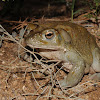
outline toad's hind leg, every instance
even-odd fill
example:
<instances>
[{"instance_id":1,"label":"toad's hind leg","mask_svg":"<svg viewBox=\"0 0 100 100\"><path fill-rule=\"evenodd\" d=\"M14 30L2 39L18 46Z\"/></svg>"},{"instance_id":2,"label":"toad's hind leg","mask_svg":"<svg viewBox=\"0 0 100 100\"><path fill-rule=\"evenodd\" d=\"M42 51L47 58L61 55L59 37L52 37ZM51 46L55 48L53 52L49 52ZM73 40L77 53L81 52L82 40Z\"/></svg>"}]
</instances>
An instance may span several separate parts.
<instances>
[{"instance_id":1,"label":"toad's hind leg","mask_svg":"<svg viewBox=\"0 0 100 100\"><path fill-rule=\"evenodd\" d=\"M99 48L95 48L92 53L93 57L93 62L92 66L94 71L98 73L93 74L90 78L91 79L92 79L96 81L100 81L100 49Z\"/></svg>"}]
</instances>

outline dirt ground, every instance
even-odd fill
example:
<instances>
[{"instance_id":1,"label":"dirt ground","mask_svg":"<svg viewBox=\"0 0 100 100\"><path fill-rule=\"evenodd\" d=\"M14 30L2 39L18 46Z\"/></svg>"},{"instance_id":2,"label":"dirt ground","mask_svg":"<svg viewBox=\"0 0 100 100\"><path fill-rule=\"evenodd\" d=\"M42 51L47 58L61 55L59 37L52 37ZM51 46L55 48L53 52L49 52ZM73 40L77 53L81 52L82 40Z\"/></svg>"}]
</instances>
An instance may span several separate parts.
<instances>
[{"instance_id":1,"label":"dirt ground","mask_svg":"<svg viewBox=\"0 0 100 100\"><path fill-rule=\"evenodd\" d=\"M52 73L53 71L56 72L55 69L57 70L58 69L55 63L48 65L46 64L41 65L41 64L34 63L30 63L26 61L25 61L19 57L18 56L18 46L16 43L9 41L3 41L2 47L0 49L0 100L100 100L100 82L95 82L89 79L89 74L85 75L84 76L80 83L76 86L72 88L70 88L66 90L65 91L61 89L59 85L55 85L55 81L59 80L59 78L67 74L61 70L56 74L56 77L55 77L55 73ZM87 27L88 31L90 31L92 35L93 33L97 39L97 42L100 47L100 41L99 43L100 37L99 39L100 31L100 26L98 30L94 24L93 27ZM43 73L44 71L44 75ZM55 64L55 67L54 65ZM48 67L50 68L47 68ZM57 80L56 78L57 77Z\"/></svg>"}]
</instances>

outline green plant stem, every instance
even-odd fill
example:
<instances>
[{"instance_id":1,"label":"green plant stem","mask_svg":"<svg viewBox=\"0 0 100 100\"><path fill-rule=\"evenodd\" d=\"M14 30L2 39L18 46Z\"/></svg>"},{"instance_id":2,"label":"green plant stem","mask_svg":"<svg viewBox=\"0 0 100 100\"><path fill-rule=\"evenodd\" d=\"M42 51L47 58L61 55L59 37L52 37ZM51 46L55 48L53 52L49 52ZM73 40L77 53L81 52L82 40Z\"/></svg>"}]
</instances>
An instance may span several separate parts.
<instances>
[{"instance_id":1,"label":"green plant stem","mask_svg":"<svg viewBox=\"0 0 100 100\"><path fill-rule=\"evenodd\" d=\"M98 23L98 17L97 19L98 13L98 6L96 6L96 16L95 20L96 18L96 23Z\"/></svg>"},{"instance_id":2,"label":"green plant stem","mask_svg":"<svg viewBox=\"0 0 100 100\"><path fill-rule=\"evenodd\" d=\"M74 13L73 15L74 11L75 0L72 0L72 7L71 18L72 23L73 21L73 17Z\"/></svg>"}]
</instances>

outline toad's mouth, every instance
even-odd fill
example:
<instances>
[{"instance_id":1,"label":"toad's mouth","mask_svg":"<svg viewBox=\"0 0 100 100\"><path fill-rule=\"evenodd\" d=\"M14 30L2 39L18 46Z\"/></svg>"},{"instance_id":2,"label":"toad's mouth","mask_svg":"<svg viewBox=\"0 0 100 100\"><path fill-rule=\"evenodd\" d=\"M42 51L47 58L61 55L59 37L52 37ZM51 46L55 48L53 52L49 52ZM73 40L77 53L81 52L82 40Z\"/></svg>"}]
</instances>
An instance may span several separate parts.
<instances>
[{"instance_id":1,"label":"toad's mouth","mask_svg":"<svg viewBox=\"0 0 100 100\"><path fill-rule=\"evenodd\" d=\"M31 45L29 44L28 46L34 49L39 49L45 51L45 50L48 51L48 50L51 51L60 51L66 49L64 47L58 46L48 46L40 45L42 46Z\"/></svg>"}]
</instances>

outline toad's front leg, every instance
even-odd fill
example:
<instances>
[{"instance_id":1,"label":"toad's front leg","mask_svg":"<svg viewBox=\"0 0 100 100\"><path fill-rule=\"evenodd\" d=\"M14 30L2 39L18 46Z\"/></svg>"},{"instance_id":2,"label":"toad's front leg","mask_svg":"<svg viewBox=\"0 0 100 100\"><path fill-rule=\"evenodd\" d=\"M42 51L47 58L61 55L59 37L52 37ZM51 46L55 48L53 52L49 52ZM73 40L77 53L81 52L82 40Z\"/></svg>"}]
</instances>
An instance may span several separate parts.
<instances>
[{"instance_id":1,"label":"toad's front leg","mask_svg":"<svg viewBox=\"0 0 100 100\"><path fill-rule=\"evenodd\" d=\"M85 70L85 65L84 61L81 57L76 51L72 50L70 50L70 51L66 53L67 60L71 61L72 62L74 67L73 66L69 73L67 77L65 77L63 81L62 79L60 82L61 87L64 89L66 89L66 88L75 86L77 83L78 85L78 83L82 78L84 74Z\"/></svg>"}]
</instances>

